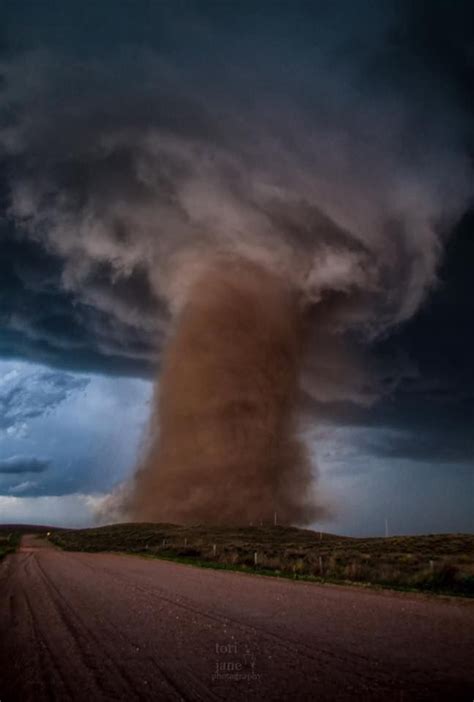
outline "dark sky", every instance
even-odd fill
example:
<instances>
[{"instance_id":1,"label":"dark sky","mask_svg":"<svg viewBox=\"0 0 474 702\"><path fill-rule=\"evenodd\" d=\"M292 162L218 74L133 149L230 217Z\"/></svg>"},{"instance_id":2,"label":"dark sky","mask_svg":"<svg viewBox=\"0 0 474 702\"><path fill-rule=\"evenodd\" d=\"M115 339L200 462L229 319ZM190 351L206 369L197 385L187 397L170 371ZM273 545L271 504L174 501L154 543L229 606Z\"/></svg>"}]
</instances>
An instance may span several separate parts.
<instances>
[{"instance_id":1,"label":"dark sky","mask_svg":"<svg viewBox=\"0 0 474 702\"><path fill-rule=\"evenodd\" d=\"M145 423L150 387L183 278L180 257L226 247L264 257L303 287L302 260L322 261L303 278L318 281L305 291L335 313L334 323L362 363L363 371L322 388L317 379L303 389L308 413L304 424L322 475L321 485L334 503L333 528L354 533L380 533L387 515L395 531L472 531L474 527L473 354L474 257L472 179L473 136L474 6L471 2L169 2L34 2L6 0L0 11L0 370L0 501L9 517L43 514L35 498L79 496L77 522L87 521L87 495L103 496L132 469L140 429ZM96 466L114 437L105 419L98 435L84 418L85 407L103 408L116 391L108 410L123 416L122 392L131 394L136 414L130 425L130 451L117 468L103 473ZM70 463L59 448L39 438L45 427L66 433L75 448L93 434L88 450Z\"/></svg>"}]
</instances>

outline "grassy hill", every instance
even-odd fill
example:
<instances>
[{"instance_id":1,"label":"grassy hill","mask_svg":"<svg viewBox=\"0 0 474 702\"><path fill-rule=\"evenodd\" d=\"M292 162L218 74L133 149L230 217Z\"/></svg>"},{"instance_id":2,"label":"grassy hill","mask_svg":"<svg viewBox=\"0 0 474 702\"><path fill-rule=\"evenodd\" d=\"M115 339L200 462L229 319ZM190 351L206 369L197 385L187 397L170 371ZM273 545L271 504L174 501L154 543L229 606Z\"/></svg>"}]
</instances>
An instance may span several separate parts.
<instances>
[{"instance_id":1,"label":"grassy hill","mask_svg":"<svg viewBox=\"0 0 474 702\"><path fill-rule=\"evenodd\" d=\"M53 527L45 525L17 524L0 524L0 537L2 537L5 532L10 533L14 532L20 534L43 533L50 530L54 529L58 532L58 527Z\"/></svg>"},{"instance_id":2,"label":"grassy hill","mask_svg":"<svg viewBox=\"0 0 474 702\"><path fill-rule=\"evenodd\" d=\"M456 534L440 534L416 536L396 536L388 538L351 538L290 527L272 526L237 528L233 527L183 526L164 524L137 523L133 524L118 524L91 529L53 531L49 539L63 549L85 551L117 551L171 559L203 566L237 569L296 578L372 584L391 587L474 596L474 535Z\"/></svg>"}]
</instances>

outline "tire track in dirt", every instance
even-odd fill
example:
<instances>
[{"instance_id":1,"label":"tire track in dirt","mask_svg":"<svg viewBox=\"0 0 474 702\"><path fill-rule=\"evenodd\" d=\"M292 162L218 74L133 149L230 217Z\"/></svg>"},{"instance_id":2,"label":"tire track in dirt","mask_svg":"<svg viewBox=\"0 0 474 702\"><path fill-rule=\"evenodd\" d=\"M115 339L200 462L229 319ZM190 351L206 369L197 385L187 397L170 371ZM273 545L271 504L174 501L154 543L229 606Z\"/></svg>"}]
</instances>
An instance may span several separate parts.
<instances>
[{"instance_id":1,"label":"tire track in dirt","mask_svg":"<svg viewBox=\"0 0 474 702\"><path fill-rule=\"evenodd\" d=\"M300 586L288 582L201 570L173 563L106 554L64 553L27 537L19 553L9 557L0 567L0 700L14 702L137 700L200 702L224 700L231 702L262 700L375 701L472 700L474 687L474 674L468 662L474 655L474 608L467 605L314 586ZM241 664L256 677L239 680L220 676L220 666Z\"/></svg>"}]
</instances>

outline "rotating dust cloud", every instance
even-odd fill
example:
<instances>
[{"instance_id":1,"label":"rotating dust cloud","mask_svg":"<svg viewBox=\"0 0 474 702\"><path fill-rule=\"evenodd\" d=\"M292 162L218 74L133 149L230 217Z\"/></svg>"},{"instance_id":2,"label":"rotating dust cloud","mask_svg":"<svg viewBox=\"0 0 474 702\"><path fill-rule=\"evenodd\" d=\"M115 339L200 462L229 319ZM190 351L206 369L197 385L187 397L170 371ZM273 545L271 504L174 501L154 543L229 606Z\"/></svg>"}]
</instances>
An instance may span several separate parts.
<instances>
[{"instance_id":1,"label":"rotating dust cloud","mask_svg":"<svg viewBox=\"0 0 474 702\"><path fill-rule=\"evenodd\" d=\"M236 260L208 270L204 276L197 279L177 320L175 331L167 347L156 395L149 450L137 474L128 506L131 518L174 522L255 523L273 521L275 512L283 523L307 523L320 515L315 497L310 464L305 448L298 436L294 415L304 339L304 327L300 300L284 280L246 261Z\"/></svg>"}]
</instances>

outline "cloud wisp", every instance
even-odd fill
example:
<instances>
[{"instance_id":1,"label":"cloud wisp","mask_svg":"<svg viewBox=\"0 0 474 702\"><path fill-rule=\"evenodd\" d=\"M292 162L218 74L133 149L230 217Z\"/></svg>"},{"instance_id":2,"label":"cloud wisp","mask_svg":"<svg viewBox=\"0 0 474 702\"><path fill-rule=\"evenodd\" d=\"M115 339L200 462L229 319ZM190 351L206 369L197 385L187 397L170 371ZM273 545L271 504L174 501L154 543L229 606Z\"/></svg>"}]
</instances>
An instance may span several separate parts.
<instances>
[{"instance_id":1,"label":"cloud wisp","mask_svg":"<svg viewBox=\"0 0 474 702\"><path fill-rule=\"evenodd\" d=\"M47 470L51 462L49 459L45 459L32 456L20 455L16 455L6 458L0 460L0 474L12 474L35 473L41 473Z\"/></svg>"}]
</instances>

